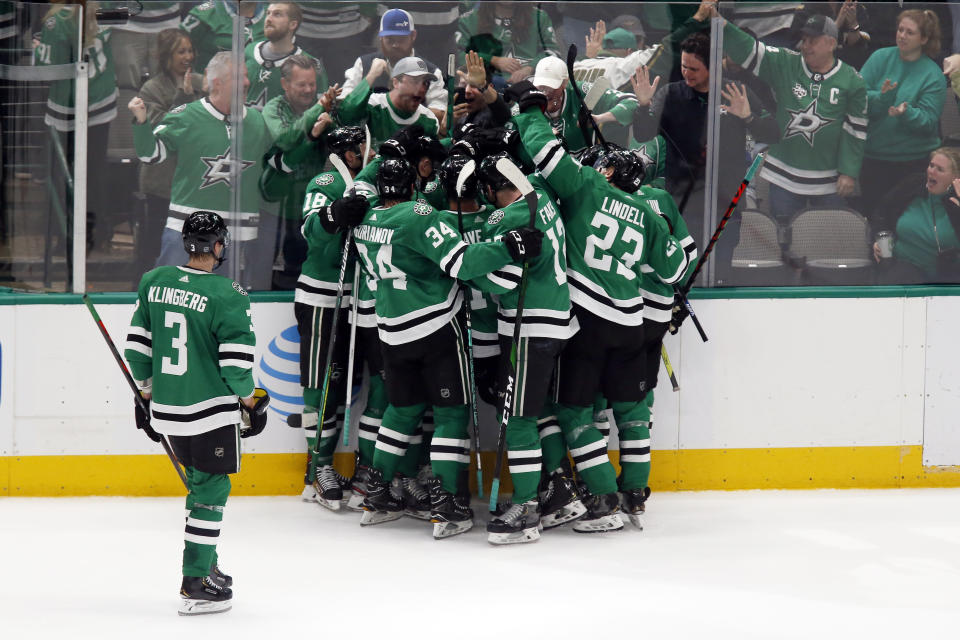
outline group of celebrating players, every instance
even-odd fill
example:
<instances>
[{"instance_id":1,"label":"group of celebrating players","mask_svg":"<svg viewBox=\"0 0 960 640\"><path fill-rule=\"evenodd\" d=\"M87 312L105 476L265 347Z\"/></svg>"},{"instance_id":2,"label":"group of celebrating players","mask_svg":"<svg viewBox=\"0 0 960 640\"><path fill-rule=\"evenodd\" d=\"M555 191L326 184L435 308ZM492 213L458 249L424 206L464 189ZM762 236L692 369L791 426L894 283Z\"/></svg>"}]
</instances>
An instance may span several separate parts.
<instances>
[{"instance_id":1,"label":"group of celebrating players","mask_svg":"<svg viewBox=\"0 0 960 640\"><path fill-rule=\"evenodd\" d=\"M468 479L471 409L480 397L500 412L513 491L512 502L497 506L487 526L489 543L502 544L536 541L542 530L572 522L578 533L623 529L621 510L638 526L649 491L651 407L664 334L687 315L673 294L693 270L698 252L669 193L644 185L644 163L634 152L601 143L570 154L545 115L547 96L527 80L509 87L503 96L515 105L509 128L465 127L447 149L418 125L407 126L382 144L371 161L366 132L355 125L331 129L325 140L336 170L318 174L306 191L303 232L310 248L294 298L300 337L305 410L288 418L289 425L304 428L311 452L303 496L335 511L345 506L362 512L361 525L373 525L409 515L431 521L435 539L458 535L474 526ZM343 478L332 467L347 392L363 363L370 379L352 479ZM611 408L620 441L620 476L608 458L605 410Z\"/></svg>"}]
</instances>

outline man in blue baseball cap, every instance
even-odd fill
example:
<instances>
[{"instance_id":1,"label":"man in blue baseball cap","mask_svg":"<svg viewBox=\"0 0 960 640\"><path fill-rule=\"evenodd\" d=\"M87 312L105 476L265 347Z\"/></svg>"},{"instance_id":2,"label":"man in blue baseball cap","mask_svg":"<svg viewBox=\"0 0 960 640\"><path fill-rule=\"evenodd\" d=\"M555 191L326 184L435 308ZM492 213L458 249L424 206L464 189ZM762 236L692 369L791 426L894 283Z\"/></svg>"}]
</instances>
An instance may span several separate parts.
<instances>
[{"instance_id":1,"label":"man in blue baseball cap","mask_svg":"<svg viewBox=\"0 0 960 640\"><path fill-rule=\"evenodd\" d=\"M416 56L413 45L417 36L413 17L404 9L394 8L386 11L381 18L379 32L380 50L358 57L352 67L344 72L345 79L340 99L344 99L365 80L371 89L382 88L391 90L394 66L402 59ZM442 121L445 116L447 108L447 96L443 81L442 71L430 62L423 60L427 70L438 82L431 82L427 91L425 106L435 114L438 120ZM387 65L372 65L376 59L383 59ZM370 71L375 68L380 70L376 77L372 77Z\"/></svg>"}]
</instances>

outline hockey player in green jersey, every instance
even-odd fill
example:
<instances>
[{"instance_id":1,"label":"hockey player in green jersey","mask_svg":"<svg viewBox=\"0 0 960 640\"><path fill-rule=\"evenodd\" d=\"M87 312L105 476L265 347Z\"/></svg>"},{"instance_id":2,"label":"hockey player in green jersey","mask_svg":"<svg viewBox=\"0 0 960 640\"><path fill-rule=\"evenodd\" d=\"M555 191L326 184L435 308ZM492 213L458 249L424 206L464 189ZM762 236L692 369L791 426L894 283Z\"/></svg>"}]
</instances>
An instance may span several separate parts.
<instances>
[{"instance_id":1,"label":"hockey player in green jersey","mask_svg":"<svg viewBox=\"0 0 960 640\"><path fill-rule=\"evenodd\" d=\"M163 266L146 273L141 280L124 354L143 397L148 401L149 415L142 413L137 405L137 426L156 442L166 435L178 460L184 465L188 488L180 614L190 615L225 611L231 607L233 579L218 568L216 548L224 509L231 487L229 474L240 472L241 439L259 434L266 425L266 406L270 399L264 390L255 388L253 373L256 339L252 324L249 297L239 284L212 272L223 260L231 238L223 219L215 213L198 211L186 219L181 238L190 260L183 266Z\"/></svg>"},{"instance_id":2,"label":"hockey player in green jersey","mask_svg":"<svg viewBox=\"0 0 960 640\"><path fill-rule=\"evenodd\" d=\"M173 154L176 160L169 216L162 237L158 265L170 265L186 261L179 238L184 219L194 210L201 209L215 212L228 220L236 220L240 226L236 240L244 245L257 239L260 199L258 184L262 169L262 160L273 143L261 113L255 110L243 108L242 128L240 211L231 211L231 144L230 107L233 83L233 67L230 52L216 54L206 70L210 91L210 97L174 108L153 130L146 119L146 108L140 98L135 97L128 105L137 122L134 126L134 141L139 159L148 164L163 162ZM268 259L265 266L259 251L247 251L242 265L244 282L256 284L258 288L267 286L272 273L272 260ZM271 157L277 171L285 172L281 155Z\"/></svg>"},{"instance_id":3,"label":"hockey player in green jersey","mask_svg":"<svg viewBox=\"0 0 960 640\"><path fill-rule=\"evenodd\" d=\"M235 2L231 0L209 0L191 9L179 27L190 35L196 52L195 69L202 71L217 52L231 51L233 36L233 18L239 13L244 23L244 45L264 39L264 28L265 8L263 2Z\"/></svg>"},{"instance_id":4,"label":"hockey player in green jersey","mask_svg":"<svg viewBox=\"0 0 960 640\"><path fill-rule=\"evenodd\" d=\"M312 61L315 73L314 97L316 101L316 92L325 92L328 84L327 75L322 63L295 44L294 39L302 18L302 13L298 5L292 2L276 2L268 5L264 21L264 30L265 40L248 44L244 51L248 78L250 85L247 93L246 106L263 111L267 102L283 94L280 71L285 61L294 56L303 56Z\"/></svg>"},{"instance_id":5,"label":"hockey player in green jersey","mask_svg":"<svg viewBox=\"0 0 960 640\"><path fill-rule=\"evenodd\" d=\"M639 295L640 273L647 268L669 286L681 281L688 266L687 255L670 233L665 221L654 213L644 201L630 194L642 183L642 166L634 154L617 150L604 155L597 170L580 166L562 147L543 112L547 97L528 81L511 86L504 97L517 101L520 113L514 118L524 145L543 177L558 194L566 231L569 293L580 327L561 355L558 379L558 418L578 471L590 494L584 499L589 513L573 525L580 532L615 530L623 527L618 511L615 474L607 456L604 440L592 423L595 392L601 391L612 404L618 423L635 421L642 410L640 382L643 378L643 298Z\"/></svg>"},{"instance_id":6,"label":"hockey player in green jersey","mask_svg":"<svg viewBox=\"0 0 960 640\"><path fill-rule=\"evenodd\" d=\"M387 62L380 58L374 60L366 77L342 102L339 113L341 123L347 125L368 125L374 143L377 147L404 127L415 123L419 124L427 135L438 135L439 125L437 118L425 105L427 89L435 79L422 59L407 56L394 65L391 77L391 90L387 93L373 93L370 83L386 69Z\"/></svg>"},{"instance_id":7,"label":"hockey player in green jersey","mask_svg":"<svg viewBox=\"0 0 960 640\"><path fill-rule=\"evenodd\" d=\"M813 15L802 26L801 53L764 45L731 23L724 26L724 51L733 61L771 85L777 101L776 119L782 131L782 140L771 146L760 175L771 183L771 212L780 217L788 217L804 206L844 206L844 197L851 195L861 167L867 130L867 95L864 82L855 69L836 58L838 32L836 24L827 16Z\"/></svg>"},{"instance_id":8,"label":"hockey player in green jersey","mask_svg":"<svg viewBox=\"0 0 960 640\"><path fill-rule=\"evenodd\" d=\"M385 380L390 403L380 425L361 525L396 519L402 515L403 504L389 487L413 432L429 404L433 406L435 426L430 455L435 479L431 487L431 514L436 539L471 529L473 514L463 493L468 459L466 378L467 366L460 327L456 317L462 303L460 287L456 280L471 280L524 257L539 255L541 233L524 229L507 231L502 241L468 245L455 230L444 223L429 204L411 201L415 172L405 160L390 158L382 163L377 178L382 205L369 210L353 233L362 265L375 283L376 311L383 350Z\"/></svg>"},{"instance_id":9,"label":"hockey player in green jersey","mask_svg":"<svg viewBox=\"0 0 960 640\"><path fill-rule=\"evenodd\" d=\"M346 320L352 285L352 268L345 275L344 291L345 299L341 306L336 345L331 365L329 398L323 420L320 447L316 442L328 347L330 342L344 240L342 230L334 221L330 205L344 195L346 186L342 176L336 171L317 174L307 187L303 207L303 221L302 232L308 246L308 253L298 280L294 300L294 310L300 335L300 356L301 384L304 388L304 409L302 414L295 413L288 416L288 424L295 427L303 427L309 451L318 450L316 465L308 461L308 469L317 468L316 478L306 476L302 498L315 501L330 509L339 511L344 489L350 484L336 472L332 465L340 428L337 415L345 394L348 329ZM341 159L353 178L362 166L364 152L364 132L358 127L343 127L334 130L324 138L327 147Z\"/></svg>"},{"instance_id":10,"label":"hockey player in green jersey","mask_svg":"<svg viewBox=\"0 0 960 640\"><path fill-rule=\"evenodd\" d=\"M378 195L376 187L377 172L382 161L387 158L401 158L406 160L416 169L417 177L415 184L416 198L437 209L443 210L447 205L447 195L444 191L438 177L437 169L446 157L447 151L436 137L425 134L421 125L416 123L402 129L380 145L377 156L357 177L356 185L358 192L372 202Z\"/></svg>"},{"instance_id":11,"label":"hockey player in green jersey","mask_svg":"<svg viewBox=\"0 0 960 640\"><path fill-rule=\"evenodd\" d=\"M516 349L518 363L511 412L506 431L506 440L510 473L514 484L513 505L487 524L488 540L495 545L534 541L539 538L541 507L538 495L542 466L542 457L537 421L547 402L557 358L567 341L578 329L577 319L572 316L566 272L565 229L557 204L544 189L537 189L538 206L535 216L535 228L548 239L539 256L527 261L527 281L520 336ZM530 211L519 190L497 169L497 162L509 157L504 153L486 157L480 165L479 178L485 197L498 208L486 219L483 229L484 239L491 241L501 237L505 230L530 224ZM498 329L501 354L510 354L517 311L522 270L515 265L508 265L473 281L474 285L499 296ZM510 358L501 358L498 388L503 388L510 373ZM580 516L585 510L579 504L576 509L563 512L567 517L559 521L552 513L550 524L557 525Z\"/></svg>"}]
</instances>

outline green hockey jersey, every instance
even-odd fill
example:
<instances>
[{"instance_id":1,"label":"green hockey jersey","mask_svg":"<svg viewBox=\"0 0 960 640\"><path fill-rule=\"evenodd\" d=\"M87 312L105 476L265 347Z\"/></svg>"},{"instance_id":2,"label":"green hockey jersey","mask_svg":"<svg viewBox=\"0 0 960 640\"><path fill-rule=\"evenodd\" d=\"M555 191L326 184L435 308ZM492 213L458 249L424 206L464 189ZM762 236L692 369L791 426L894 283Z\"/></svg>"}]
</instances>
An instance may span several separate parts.
<instances>
[{"instance_id":1,"label":"green hockey jersey","mask_svg":"<svg viewBox=\"0 0 960 640\"><path fill-rule=\"evenodd\" d=\"M356 176L356 186L358 195L361 195L374 204L379 198L379 193L376 184L377 171L384 158L378 154ZM418 178L417 190L415 199L426 203L438 210L446 209L448 202L447 196L435 172L433 177L424 184L423 178Z\"/></svg>"},{"instance_id":2,"label":"green hockey jersey","mask_svg":"<svg viewBox=\"0 0 960 640\"><path fill-rule=\"evenodd\" d=\"M688 265L684 278L678 284L682 286L695 268L699 258L697 247L689 232L685 221L681 215L671 194L664 190L644 185L635 195L646 203L653 211L667 222L670 233L677 241L687 255ZM655 275L649 266L641 266L641 277L640 286L644 304L644 320L668 324L671 320L674 297L673 286L666 284Z\"/></svg>"},{"instance_id":3,"label":"green hockey jersey","mask_svg":"<svg viewBox=\"0 0 960 640\"><path fill-rule=\"evenodd\" d=\"M245 60L248 80L250 84L245 102L246 106L259 110L263 110L267 102L284 94L281 84L281 72L280 68L289 57L296 55L304 55L313 60L317 68L317 93L324 93L328 87L327 75L322 63L311 55L297 46L292 52L284 56L271 58L265 55L263 46L269 42L264 40L258 42L247 45L245 49Z\"/></svg>"},{"instance_id":4,"label":"green hockey jersey","mask_svg":"<svg viewBox=\"0 0 960 640\"><path fill-rule=\"evenodd\" d=\"M294 300L315 307L335 308L340 269L345 234L328 232L321 223L322 210L330 206L333 201L344 196L346 183L337 171L318 174L307 187L303 207L304 222L301 230L308 246L307 256L298 279ZM342 305L351 305L349 294L352 288L352 265L348 265L344 283L345 298Z\"/></svg>"},{"instance_id":5,"label":"green hockey jersey","mask_svg":"<svg viewBox=\"0 0 960 640\"><path fill-rule=\"evenodd\" d=\"M503 243L497 242L468 245L456 230L443 221L433 208L425 203L409 201L390 207L377 207L369 210L362 224L354 230L354 239L363 269L371 276L370 283L375 295L379 334L383 343L393 345L407 343L426 337L446 325L460 310L462 302L457 278L466 281L508 265L512 259Z\"/></svg>"},{"instance_id":6,"label":"green hockey jersey","mask_svg":"<svg viewBox=\"0 0 960 640\"><path fill-rule=\"evenodd\" d=\"M85 49L84 54L88 56L88 105L87 110L88 126L105 124L116 118L118 93L112 52L109 44L110 30L101 28L93 43ZM71 7L59 10L45 20L38 43L34 51L34 62L38 66L71 64L78 62L78 34L77 11ZM56 80L51 83L43 122L59 131L73 131L75 127L76 110L75 105L75 82L71 80Z\"/></svg>"},{"instance_id":7,"label":"green hockey jersey","mask_svg":"<svg viewBox=\"0 0 960 640\"><path fill-rule=\"evenodd\" d=\"M594 169L583 167L568 154L552 132L549 121L539 110L529 110L514 117L524 146L533 159L538 171L559 196L567 244L567 272L571 302L611 322L628 326L639 326L643 320L643 299L640 293L640 269L646 264L652 273L669 286L680 282L688 266L687 255L670 233L666 222L654 213L646 202L613 186Z\"/></svg>"},{"instance_id":8,"label":"green hockey jersey","mask_svg":"<svg viewBox=\"0 0 960 640\"><path fill-rule=\"evenodd\" d=\"M643 184L660 189L665 189L666 145L663 135L658 135L652 139L641 144L632 138L628 146L642 161L644 168L644 175Z\"/></svg>"},{"instance_id":9,"label":"green hockey jersey","mask_svg":"<svg viewBox=\"0 0 960 640\"><path fill-rule=\"evenodd\" d=\"M461 65L464 61L465 53L474 49L490 69L492 57L498 56L515 58L524 65L535 67L539 60L549 55L560 57L560 49L552 22L548 14L539 8L523 5L519 5L518 10L531 12L530 25L524 37L517 33L512 20L492 16L492 24L481 26L479 8L475 8L460 18L455 36L455 42L459 50L458 58Z\"/></svg>"},{"instance_id":10,"label":"green hockey jersey","mask_svg":"<svg viewBox=\"0 0 960 640\"><path fill-rule=\"evenodd\" d=\"M422 103L413 113L401 111L390 102L389 93L373 93L371 88L364 78L357 86L342 102L339 111L339 124L344 125L369 125L373 148L377 147L399 130L407 126L418 123L422 126L426 134L436 136L439 129L439 123L435 115Z\"/></svg>"},{"instance_id":11,"label":"green hockey jersey","mask_svg":"<svg viewBox=\"0 0 960 640\"><path fill-rule=\"evenodd\" d=\"M491 294L480 290L472 281L467 283L471 315L473 354L475 358L497 357L500 352L497 328L497 303ZM494 208L488 205L480 205L480 210L462 213L463 234L463 240L469 244L484 242L483 226ZM456 211L437 209L437 215L444 224L459 231L461 222Z\"/></svg>"},{"instance_id":12,"label":"green hockey jersey","mask_svg":"<svg viewBox=\"0 0 960 640\"><path fill-rule=\"evenodd\" d=\"M578 325L571 313L570 291L567 285L566 234L559 206L543 189L537 189L537 208L535 216L535 227L544 233L541 254L528 263L527 284L520 336L568 339L576 333ZM512 337L516 315L522 272L522 266L510 264L474 281L480 289L499 295L498 330L500 335ZM484 238L492 240L499 239L507 230L530 225L530 211L525 199L521 198L515 202L490 214L483 227Z\"/></svg>"},{"instance_id":13,"label":"green hockey jersey","mask_svg":"<svg viewBox=\"0 0 960 640\"><path fill-rule=\"evenodd\" d=\"M140 388L151 392L151 426L159 433L181 436L195 435L240 422L238 398L250 397L254 390L253 370L256 341L252 323L249 297L239 284L219 275L187 267L163 266L146 273L140 283L124 353L132 375Z\"/></svg>"},{"instance_id":14,"label":"green hockey jersey","mask_svg":"<svg viewBox=\"0 0 960 640\"><path fill-rule=\"evenodd\" d=\"M864 82L855 69L836 58L834 68L823 74L811 72L798 52L765 45L728 22L724 30L724 49L731 59L769 84L775 93L777 104L776 119L782 131L781 141L771 146L760 176L792 193L810 196L836 193L836 182L840 174L854 178L859 177L867 131L867 94Z\"/></svg>"},{"instance_id":15,"label":"green hockey jersey","mask_svg":"<svg viewBox=\"0 0 960 640\"><path fill-rule=\"evenodd\" d=\"M242 123L241 212L230 211L231 195L230 173L232 162L229 157L231 143L229 117L216 109L207 98L174 107L152 131L148 122L134 125L134 142L140 160L149 164L164 162L172 153L177 155L167 227L180 231L187 216L199 209L216 212L229 222L236 219L241 227L234 240L243 241L256 239L260 204L259 180L262 169L262 160L271 147L272 141L260 111L245 108ZM277 171L284 171L281 154L270 157Z\"/></svg>"},{"instance_id":16,"label":"green hockey jersey","mask_svg":"<svg viewBox=\"0 0 960 640\"><path fill-rule=\"evenodd\" d=\"M212 57L219 51L231 51L233 40L233 18L237 15L235 2L222 0L211 0L194 7L183 20L179 27L190 35L195 54L194 69L198 71L204 70ZM263 24L267 3L259 2L253 16L242 18L244 25L244 45L264 39Z\"/></svg>"}]
</instances>

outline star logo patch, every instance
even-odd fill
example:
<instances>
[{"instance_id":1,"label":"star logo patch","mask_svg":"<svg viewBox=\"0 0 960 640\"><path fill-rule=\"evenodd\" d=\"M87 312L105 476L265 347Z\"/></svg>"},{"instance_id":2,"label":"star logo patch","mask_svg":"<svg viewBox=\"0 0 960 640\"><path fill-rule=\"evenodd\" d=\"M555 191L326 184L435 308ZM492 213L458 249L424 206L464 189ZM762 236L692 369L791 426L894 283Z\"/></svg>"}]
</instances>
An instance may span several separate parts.
<instances>
[{"instance_id":1,"label":"star logo patch","mask_svg":"<svg viewBox=\"0 0 960 640\"><path fill-rule=\"evenodd\" d=\"M812 147L814 144L814 140L816 133L833 122L834 119L823 118L816 113L817 100L813 100L805 109L799 110L787 110L791 114L791 118L787 125L783 138L786 139L796 136L802 136Z\"/></svg>"},{"instance_id":2,"label":"star logo patch","mask_svg":"<svg viewBox=\"0 0 960 640\"><path fill-rule=\"evenodd\" d=\"M201 161L208 167L203 175L203 182L198 189L204 189L222 183L229 186L230 182L230 174L232 161L228 159L229 151L214 157L201 157ZM241 172L254 165L254 161L240 160Z\"/></svg>"}]
</instances>

